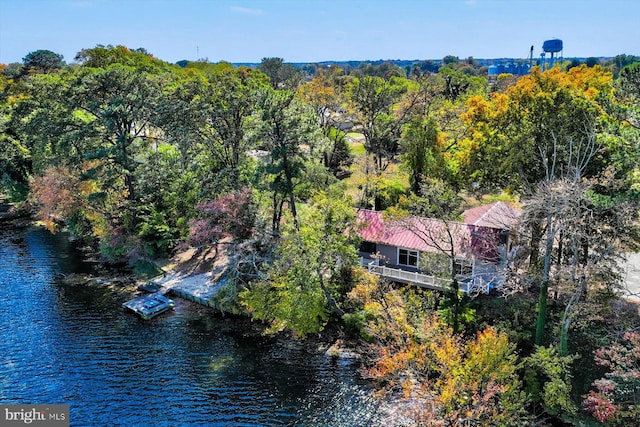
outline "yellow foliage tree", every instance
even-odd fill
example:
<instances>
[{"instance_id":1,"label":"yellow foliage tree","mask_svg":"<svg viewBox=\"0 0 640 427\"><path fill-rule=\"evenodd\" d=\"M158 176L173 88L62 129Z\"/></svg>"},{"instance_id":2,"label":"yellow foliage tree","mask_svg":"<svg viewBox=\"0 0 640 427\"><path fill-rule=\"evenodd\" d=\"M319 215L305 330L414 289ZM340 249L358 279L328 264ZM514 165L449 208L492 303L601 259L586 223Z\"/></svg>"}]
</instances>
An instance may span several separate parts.
<instances>
[{"instance_id":1,"label":"yellow foliage tree","mask_svg":"<svg viewBox=\"0 0 640 427\"><path fill-rule=\"evenodd\" d=\"M507 187L516 192L526 192L545 177L546 167L553 163L559 170L567 165L571 155L570 143L575 147L599 129L599 120L606 115L603 106L612 95L612 75L598 66L591 68L582 66L572 68L567 72L561 72L557 69L543 71L537 67L503 92L495 92L488 96L478 95L470 97L466 104L466 110L461 116L467 128L466 138L461 143L457 157L470 180L489 186Z\"/></svg>"},{"instance_id":2,"label":"yellow foliage tree","mask_svg":"<svg viewBox=\"0 0 640 427\"><path fill-rule=\"evenodd\" d=\"M401 392L411 401L409 415L418 422L430 425L441 421L448 425L491 425L500 426L521 425L528 418L524 411L525 395L517 372L519 368L514 344L509 342L507 335L490 327L478 333L474 339L465 340L462 335L456 334L433 311L413 309L424 303L425 295L415 291L399 290L371 281L364 281L349 294L366 309L368 321L365 330L374 340L370 364L365 371L368 375L384 384L383 389Z\"/></svg>"}]
</instances>

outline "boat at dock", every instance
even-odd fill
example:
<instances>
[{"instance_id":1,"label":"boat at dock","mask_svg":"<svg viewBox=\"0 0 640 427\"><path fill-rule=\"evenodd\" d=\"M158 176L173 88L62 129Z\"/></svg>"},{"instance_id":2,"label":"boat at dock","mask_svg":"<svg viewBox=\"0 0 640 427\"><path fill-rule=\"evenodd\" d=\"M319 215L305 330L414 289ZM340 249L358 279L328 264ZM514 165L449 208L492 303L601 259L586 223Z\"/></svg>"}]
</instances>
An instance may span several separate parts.
<instances>
[{"instance_id":1,"label":"boat at dock","mask_svg":"<svg viewBox=\"0 0 640 427\"><path fill-rule=\"evenodd\" d=\"M141 316L143 319L148 320L160 314L173 308L175 304L174 301L166 297L159 292L138 297L123 304L123 307L131 310Z\"/></svg>"}]
</instances>

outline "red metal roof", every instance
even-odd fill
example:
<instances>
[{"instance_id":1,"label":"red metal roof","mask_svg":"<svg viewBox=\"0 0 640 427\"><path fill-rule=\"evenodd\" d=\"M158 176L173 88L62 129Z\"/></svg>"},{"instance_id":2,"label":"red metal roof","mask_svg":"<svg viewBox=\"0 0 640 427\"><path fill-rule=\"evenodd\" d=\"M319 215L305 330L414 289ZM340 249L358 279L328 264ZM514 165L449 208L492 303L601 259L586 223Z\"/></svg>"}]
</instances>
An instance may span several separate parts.
<instances>
[{"instance_id":1,"label":"red metal roof","mask_svg":"<svg viewBox=\"0 0 640 427\"><path fill-rule=\"evenodd\" d=\"M399 220L385 221L381 211L361 210L358 214L358 220L366 225L360 230L360 235L364 240L392 246L431 252L449 251L453 241L455 253L459 253L469 246L471 239L471 230L462 223L446 223L442 221L426 218L410 217Z\"/></svg>"},{"instance_id":2,"label":"red metal roof","mask_svg":"<svg viewBox=\"0 0 640 427\"><path fill-rule=\"evenodd\" d=\"M378 211L364 210L358 211L358 221L365 226L358 232L363 240L392 246L430 252L440 252L453 250L457 256L466 254L470 256L473 251L476 255L491 256L488 252L494 252L500 230L509 228L517 219L519 212L505 203L497 202L492 204L470 209L463 213L464 223L456 222L446 222L435 219L416 217L409 217L397 220L385 220L383 213Z\"/></svg>"},{"instance_id":3,"label":"red metal roof","mask_svg":"<svg viewBox=\"0 0 640 427\"><path fill-rule=\"evenodd\" d=\"M503 202L496 202L489 204L469 209L463 212L464 223L478 226L505 229L511 228L518 219L520 215L520 211Z\"/></svg>"}]
</instances>

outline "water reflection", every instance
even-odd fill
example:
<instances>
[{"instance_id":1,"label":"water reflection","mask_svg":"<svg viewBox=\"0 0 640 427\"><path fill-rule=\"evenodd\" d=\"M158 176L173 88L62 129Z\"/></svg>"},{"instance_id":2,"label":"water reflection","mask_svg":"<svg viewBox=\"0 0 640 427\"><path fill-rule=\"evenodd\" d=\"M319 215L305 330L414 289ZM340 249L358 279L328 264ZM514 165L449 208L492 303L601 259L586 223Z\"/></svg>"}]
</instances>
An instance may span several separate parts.
<instances>
[{"instance_id":1,"label":"water reflection","mask_svg":"<svg viewBox=\"0 0 640 427\"><path fill-rule=\"evenodd\" d=\"M380 425L375 403L366 384L358 380L356 365L349 361L339 361L308 351L302 344L269 339L246 333L234 319L217 318L208 311L184 302L178 303L174 312L146 321L124 312L121 307L127 295L107 286L63 285L54 283L53 277L60 273L86 273L93 267L62 235L53 236L42 230L31 229L19 231L0 230L0 348L0 403L66 403L71 405L72 425L136 425L282 426L286 425L325 426L353 426Z\"/></svg>"}]
</instances>

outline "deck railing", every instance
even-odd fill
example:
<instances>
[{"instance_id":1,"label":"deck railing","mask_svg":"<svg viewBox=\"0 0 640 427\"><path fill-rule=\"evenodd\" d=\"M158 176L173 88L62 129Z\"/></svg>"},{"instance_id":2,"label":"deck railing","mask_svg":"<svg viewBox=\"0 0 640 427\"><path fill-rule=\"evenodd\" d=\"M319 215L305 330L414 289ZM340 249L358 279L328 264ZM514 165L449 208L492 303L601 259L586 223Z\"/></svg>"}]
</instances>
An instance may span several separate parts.
<instances>
[{"instance_id":1,"label":"deck railing","mask_svg":"<svg viewBox=\"0 0 640 427\"><path fill-rule=\"evenodd\" d=\"M383 277L396 281L406 283L412 283L418 286L432 289L443 290L449 289L450 280L445 279L419 273L381 266L370 263L368 267L369 272L378 274Z\"/></svg>"},{"instance_id":2,"label":"deck railing","mask_svg":"<svg viewBox=\"0 0 640 427\"><path fill-rule=\"evenodd\" d=\"M425 288L446 291L450 289L451 279L441 278L416 272L413 272L400 269L377 265L373 261L362 265L367 266L369 272L377 274L393 281L404 283L411 283L417 286ZM480 284L473 280L459 281L459 288L463 293L478 292L486 292L488 290L479 289Z\"/></svg>"}]
</instances>

